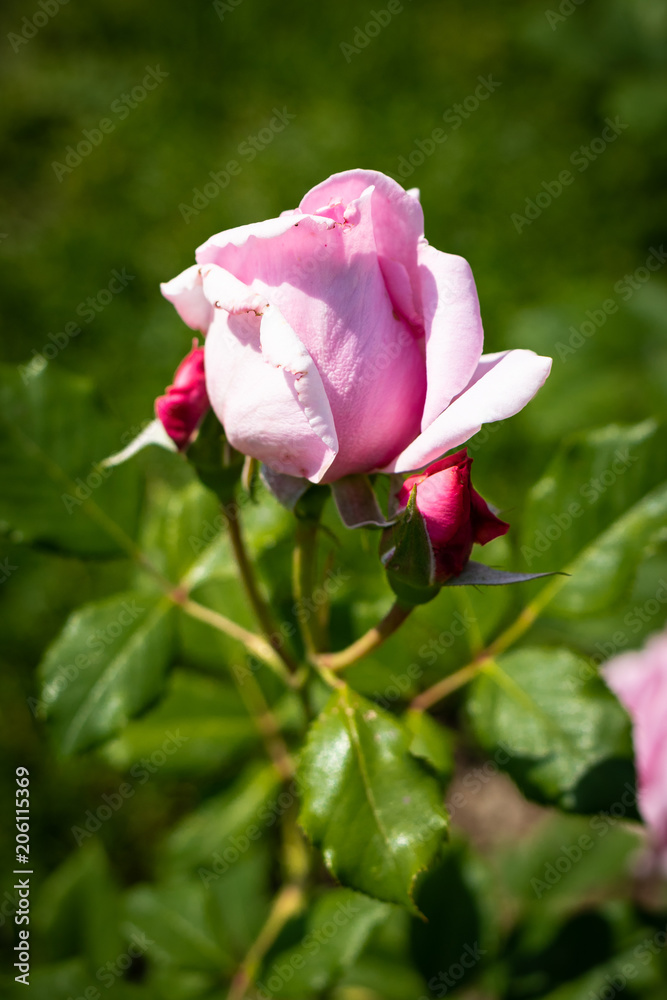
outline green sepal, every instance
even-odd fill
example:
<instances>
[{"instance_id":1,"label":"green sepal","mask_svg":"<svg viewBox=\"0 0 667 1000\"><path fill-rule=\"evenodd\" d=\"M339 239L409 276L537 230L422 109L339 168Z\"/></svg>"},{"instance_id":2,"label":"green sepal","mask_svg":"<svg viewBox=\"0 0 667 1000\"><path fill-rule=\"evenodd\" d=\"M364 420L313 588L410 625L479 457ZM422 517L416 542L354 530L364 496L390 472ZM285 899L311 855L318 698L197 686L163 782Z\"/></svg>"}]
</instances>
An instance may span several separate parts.
<instances>
[{"instance_id":1,"label":"green sepal","mask_svg":"<svg viewBox=\"0 0 667 1000\"><path fill-rule=\"evenodd\" d=\"M423 517L417 506L416 499L417 487L413 486L404 514L397 523L384 532L381 543L380 556L387 572L388 582L400 601L407 605L417 605L427 603L436 597L442 585L435 582L435 559L432 546Z\"/></svg>"},{"instance_id":2,"label":"green sepal","mask_svg":"<svg viewBox=\"0 0 667 1000\"><path fill-rule=\"evenodd\" d=\"M188 460L193 466L200 480L217 495L224 505L233 500L235 487L243 472L244 456L231 447L227 439L223 428L212 408L203 420L196 438L189 447L186 454Z\"/></svg>"}]
</instances>

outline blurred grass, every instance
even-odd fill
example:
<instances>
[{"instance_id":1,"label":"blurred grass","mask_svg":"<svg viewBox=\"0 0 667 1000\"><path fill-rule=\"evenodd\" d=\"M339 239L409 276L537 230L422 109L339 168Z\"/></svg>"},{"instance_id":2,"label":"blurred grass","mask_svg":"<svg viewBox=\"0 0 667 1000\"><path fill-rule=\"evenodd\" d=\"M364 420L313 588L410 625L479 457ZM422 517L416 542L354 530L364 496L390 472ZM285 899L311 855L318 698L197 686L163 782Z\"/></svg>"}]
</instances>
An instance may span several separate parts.
<instances>
[{"instance_id":1,"label":"blurred grass","mask_svg":"<svg viewBox=\"0 0 667 1000\"><path fill-rule=\"evenodd\" d=\"M551 378L537 399L475 452L477 485L503 509L520 508L523 489L537 479L563 434L582 428L664 414L667 389L667 269L655 274L626 300L613 288L666 239L667 9L660 0L589 0L552 28L541 2L409 2L374 39L347 62L341 49L370 18L370 7L345 0L327 6L245 0L219 17L213 4L116 0L67 4L16 53L9 38L38 9L36 4L6 0L3 11L0 124L6 147L0 166L0 273L5 361L22 365L77 317L77 307L106 287L115 268L135 277L51 362L91 377L127 431L152 415L152 400L164 389L192 337L157 287L192 262L195 247L214 231L277 215L332 172L361 165L396 175L399 162L441 126L448 137L405 182L420 187L428 237L437 248L467 256L477 278L489 351L521 346L557 356ZM40 865L50 869L72 849L69 825L116 779L92 759L56 765L41 727L36 729L24 699L35 693L34 666L75 605L112 592L127 581L123 564L98 565L23 549L7 534L0 553L19 569L2 587L5 609L0 696L0 742L6 760L36 768ZM177 783L152 787L114 821L115 860L127 879L149 876L152 841L174 813L192 801L194 788ZM510 218L566 168L574 152L600 135L609 116L629 126L533 223L518 233ZM242 162L242 172L187 225L179 210L232 158ZM59 182L52 166L107 116L115 129ZM575 353L560 361L556 349L609 297L620 307ZM474 92L480 75L502 84L453 132L442 115ZM296 118L250 162L238 149L283 107ZM123 121L111 108L115 100L141 83L149 65L169 74ZM10 801L10 785L1 784L2 801Z\"/></svg>"}]
</instances>

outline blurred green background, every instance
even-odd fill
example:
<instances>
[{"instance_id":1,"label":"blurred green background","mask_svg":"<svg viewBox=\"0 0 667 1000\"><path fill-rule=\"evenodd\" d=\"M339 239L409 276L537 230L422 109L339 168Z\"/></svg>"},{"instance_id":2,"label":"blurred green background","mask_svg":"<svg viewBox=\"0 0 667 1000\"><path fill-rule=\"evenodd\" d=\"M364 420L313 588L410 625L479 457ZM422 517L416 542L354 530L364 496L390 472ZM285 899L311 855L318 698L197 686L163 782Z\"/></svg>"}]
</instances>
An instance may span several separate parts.
<instances>
[{"instance_id":1,"label":"blurred green background","mask_svg":"<svg viewBox=\"0 0 667 1000\"><path fill-rule=\"evenodd\" d=\"M561 439L573 431L665 414L667 389L667 269L645 269L653 249L664 254L666 231L667 8L661 0L586 0L585 4L408 0L362 48L359 33L385 5L238 1L233 3L103 0L89 6L74 0L46 17L36 2L4 0L1 128L5 153L0 164L0 245L4 359L11 367L26 366L60 335L64 345L49 364L90 378L117 423L119 445L145 421L190 343L191 335L157 287L193 262L194 248L214 232L276 215L331 173L360 165L400 177L398 169L440 127L446 136L404 181L421 189L428 240L440 249L467 257L476 276L489 351L523 346L555 357L547 386L523 413L489 433L475 454L477 486L503 510L519 507L525 490L539 477ZM73 607L112 593L128 581L123 561L95 562L27 548L8 530L0 554L17 568L2 586L4 629L0 691L0 744L7 764L0 797L10 803L15 765L34 770L37 868L44 875L72 853L71 825L102 792L118 786L118 775L94 757L55 762L46 729L34 721L25 700L36 694L35 666ZM149 783L104 834L118 879L127 884L152 876L154 845L171 822L198 801L200 791L192 781L164 777ZM241 163L241 172L194 214L182 211L231 159ZM518 232L513 220L568 168L575 180L554 197ZM105 118L114 126L71 170L54 169ZM663 544L637 585L650 595L667 567ZM294 116L282 132L266 137L274 108ZM609 118L626 126L602 151L598 142ZM476 87L490 76L498 87L471 111ZM132 91L157 67L166 77L150 92ZM106 295L114 270L132 276L121 292ZM452 110L458 104L469 110L455 129ZM82 332L69 340L61 335L73 321ZM249 136L265 147L250 158ZM1 853L10 860L11 829ZM594 143L587 162L576 152ZM8 921L0 932L9 947Z\"/></svg>"}]
</instances>

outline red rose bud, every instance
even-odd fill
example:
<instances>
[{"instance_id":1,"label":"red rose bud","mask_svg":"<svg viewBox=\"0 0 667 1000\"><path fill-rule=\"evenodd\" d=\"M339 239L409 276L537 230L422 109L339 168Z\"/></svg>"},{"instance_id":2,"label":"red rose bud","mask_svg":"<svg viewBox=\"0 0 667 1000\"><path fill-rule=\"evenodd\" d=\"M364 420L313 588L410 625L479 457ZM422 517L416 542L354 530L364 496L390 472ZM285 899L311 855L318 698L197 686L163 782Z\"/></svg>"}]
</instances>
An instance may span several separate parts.
<instances>
[{"instance_id":1,"label":"red rose bud","mask_svg":"<svg viewBox=\"0 0 667 1000\"><path fill-rule=\"evenodd\" d=\"M466 449L462 450L431 465L423 473L406 478L397 498L399 507L406 507L412 490L416 488L416 506L424 519L427 532L433 548L436 578L440 583L461 573L469 559L474 543L485 544L509 531L509 524L499 519L472 486L470 474L472 459L468 457Z\"/></svg>"},{"instance_id":2,"label":"red rose bud","mask_svg":"<svg viewBox=\"0 0 667 1000\"><path fill-rule=\"evenodd\" d=\"M155 412L170 438L174 441L179 450L184 450L210 407L206 386L204 368L204 348L196 346L196 339L191 351L183 360L176 371L173 384L168 387L165 395L157 398L155 402Z\"/></svg>"},{"instance_id":3,"label":"red rose bud","mask_svg":"<svg viewBox=\"0 0 667 1000\"><path fill-rule=\"evenodd\" d=\"M470 472L472 461L464 449L429 466L425 472L406 478L397 496L398 508L406 510L402 518L385 534L383 561L388 572L390 584L400 598L411 603L424 603L436 595L440 586L452 577L461 573L469 559L474 543L484 544L507 532L509 525L497 517L471 485Z\"/></svg>"}]
</instances>

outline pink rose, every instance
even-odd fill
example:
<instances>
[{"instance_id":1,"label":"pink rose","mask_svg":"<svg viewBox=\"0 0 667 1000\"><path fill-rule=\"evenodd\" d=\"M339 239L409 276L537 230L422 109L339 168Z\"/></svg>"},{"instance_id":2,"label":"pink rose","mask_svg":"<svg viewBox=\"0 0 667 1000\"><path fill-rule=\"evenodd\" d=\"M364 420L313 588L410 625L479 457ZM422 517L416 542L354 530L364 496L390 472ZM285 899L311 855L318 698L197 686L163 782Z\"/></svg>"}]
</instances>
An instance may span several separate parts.
<instances>
[{"instance_id":1,"label":"pink rose","mask_svg":"<svg viewBox=\"0 0 667 1000\"><path fill-rule=\"evenodd\" d=\"M656 860L663 874L667 876L667 632L651 637L641 651L624 653L610 660L602 669L605 680L629 713L633 724L633 736L638 777L639 809L650 830Z\"/></svg>"},{"instance_id":2,"label":"pink rose","mask_svg":"<svg viewBox=\"0 0 667 1000\"><path fill-rule=\"evenodd\" d=\"M474 543L484 544L506 533L510 526L495 515L484 500L472 487L470 475L472 460L464 449L428 467L424 473L406 478L397 496L399 508L406 508L412 490L416 486L416 506L423 517L433 550L435 561L436 580L443 582L449 578L460 574L468 561Z\"/></svg>"},{"instance_id":3,"label":"pink rose","mask_svg":"<svg viewBox=\"0 0 667 1000\"><path fill-rule=\"evenodd\" d=\"M520 411L545 381L552 362L523 349L482 356L483 332L474 280L466 260L431 248L423 236L423 212L415 192L407 192L391 178L375 171L355 170L337 174L312 189L297 208L276 218L216 234L197 250L197 263L161 288L188 325L205 333L206 384L212 405L233 447L264 462L272 471L329 483L349 474L376 470L402 472L421 468L473 436L485 422L504 419Z\"/></svg>"},{"instance_id":4,"label":"pink rose","mask_svg":"<svg viewBox=\"0 0 667 1000\"><path fill-rule=\"evenodd\" d=\"M181 451L188 445L194 432L210 407L206 387L204 369L204 348L196 346L195 340L192 349L180 364L175 374L173 384L167 387L166 395L158 397L155 402L155 413L171 439Z\"/></svg>"}]
</instances>

